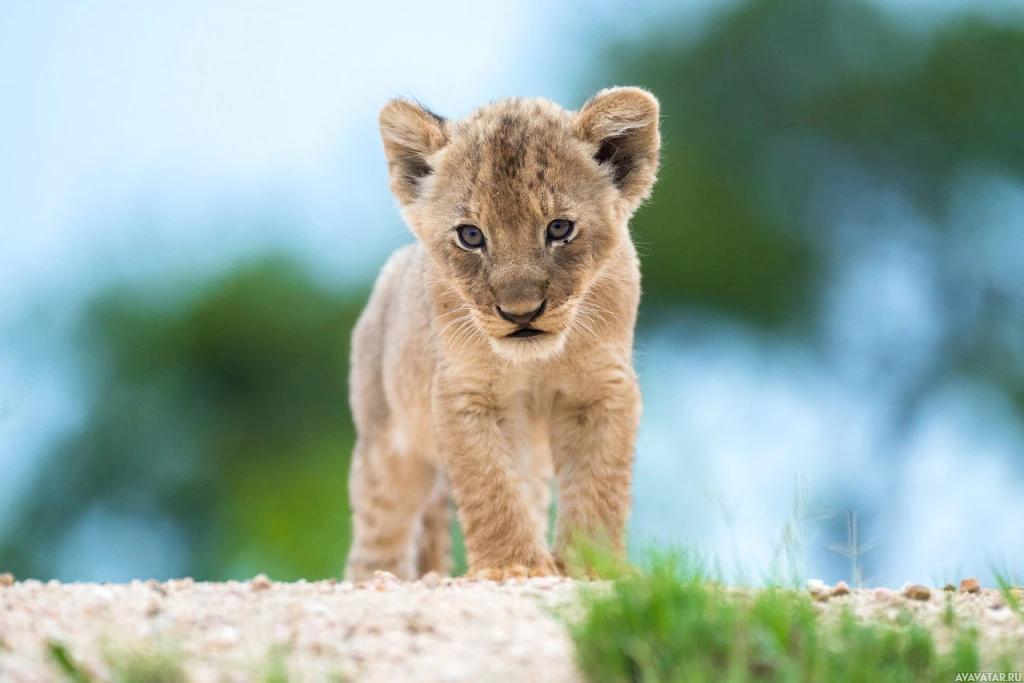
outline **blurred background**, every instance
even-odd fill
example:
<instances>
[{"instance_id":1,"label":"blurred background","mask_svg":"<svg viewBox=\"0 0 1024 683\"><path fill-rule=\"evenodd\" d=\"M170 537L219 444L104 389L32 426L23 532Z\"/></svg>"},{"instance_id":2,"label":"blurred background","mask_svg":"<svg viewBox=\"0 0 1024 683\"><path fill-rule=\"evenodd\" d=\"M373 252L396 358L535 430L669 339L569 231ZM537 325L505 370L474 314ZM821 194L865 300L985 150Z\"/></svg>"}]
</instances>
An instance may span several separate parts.
<instances>
[{"instance_id":1,"label":"blurred background","mask_svg":"<svg viewBox=\"0 0 1024 683\"><path fill-rule=\"evenodd\" d=\"M631 3L525 0L354 3L292 2L58 3L4 3L0 12L0 569L24 578L121 581L136 578L318 578L340 574L350 535L346 481L353 436L346 395L348 336L378 269L392 249L411 240L389 194L375 116L388 97L415 97L449 117L503 96L545 96L574 109L601 86L635 83L662 98L664 147L662 179L632 225L642 253L645 289L636 352L646 404L636 463L632 550L679 544L705 553L736 581L778 574L892 585L990 576L988 563L1024 570L1024 9L1017 0L758 0Z\"/></svg>"}]
</instances>

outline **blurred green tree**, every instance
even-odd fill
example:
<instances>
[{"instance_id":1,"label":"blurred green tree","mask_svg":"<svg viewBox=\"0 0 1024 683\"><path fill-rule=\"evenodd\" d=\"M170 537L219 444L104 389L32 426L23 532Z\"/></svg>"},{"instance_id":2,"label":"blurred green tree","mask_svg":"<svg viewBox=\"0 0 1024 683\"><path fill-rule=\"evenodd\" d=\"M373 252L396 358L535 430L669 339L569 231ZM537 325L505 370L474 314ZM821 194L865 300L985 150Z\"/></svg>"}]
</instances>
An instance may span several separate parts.
<instances>
[{"instance_id":1,"label":"blurred green tree","mask_svg":"<svg viewBox=\"0 0 1024 683\"><path fill-rule=\"evenodd\" d=\"M960 376L976 380L1007 395L1024 418L1024 281L1007 264L1021 261L1022 237L992 236L998 229L985 223L983 189L997 180L1022 189L1024 162L1024 26L1009 16L1001 20L963 16L950 19L934 31L921 30L926 15L896 20L877 5L847 0L751 0L726 10L692 41L679 39L688 17L665 20L646 39L610 46L600 83L587 83L582 92L613 83L639 84L660 96L663 114L663 165L653 199L631 224L642 253L647 325L685 309L728 318L762 334L787 336L827 352L828 324L835 318L827 295L854 259L893 242L913 245L937 304L938 349L909 348L903 357L886 348L870 358L880 382L890 379L895 367L924 365L902 379L890 436L903 433L926 398L942 384Z\"/></svg>"},{"instance_id":2,"label":"blurred green tree","mask_svg":"<svg viewBox=\"0 0 1024 683\"><path fill-rule=\"evenodd\" d=\"M364 297L339 295L316 284L306 270L285 258L269 257L197 286L189 283L172 291L195 291L182 301L167 299L154 290L114 290L103 294L86 310L81 327L82 366L94 370L84 425L56 448L12 532L0 550L5 567L22 576L52 577L57 548L84 512L98 505L118 515L166 515L183 532L189 557L185 565L193 575L206 579L241 578L262 571L282 580L336 575L342 568L349 538L347 468L354 437L345 399L349 334Z\"/></svg>"},{"instance_id":3,"label":"blurred green tree","mask_svg":"<svg viewBox=\"0 0 1024 683\"><path fill-rule=\"evenodd\" d=\"M815 189L824 181L844 182L842 165L864 170L903 194L941 230L955 174L974 165L1020 177L1024 168L1024 32L1021 27L965 18L950 22L932 41L902 29L873 5L843 0L753 0L725 14L694 42L681 41L674 35L687 19L667 21L647 40L615 45L608 52L608 82L633 83L653 90L663 102L663 164L654 199L632 223L640 245L657 245L644 254L645 293L655 306L700 306L758 325L799 324L814 308L816 291L830 274L829 253L836 226L814 211ZM850 201L857 201L861 188L848 186Z\"/></svg>"}]
</instances>

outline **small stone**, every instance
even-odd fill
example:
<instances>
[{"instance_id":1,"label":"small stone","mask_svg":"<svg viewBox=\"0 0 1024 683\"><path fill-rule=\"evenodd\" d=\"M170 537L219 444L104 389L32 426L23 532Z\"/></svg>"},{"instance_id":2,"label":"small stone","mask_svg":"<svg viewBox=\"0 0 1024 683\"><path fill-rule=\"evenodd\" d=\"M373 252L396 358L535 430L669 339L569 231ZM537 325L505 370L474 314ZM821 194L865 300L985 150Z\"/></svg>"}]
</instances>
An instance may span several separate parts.
<instances>
[{"instance_id":1,"label":"small stone","mask_svg":"<svg viewBox=\"0 0 1024 683\"><path fill-rule=\"evenodd\" d=\"M227 648L233 646L239 641L240 635L236 628L229 626L224 626L214 630L205 637L205 644L218 648Z\"/></svg>"},{"instance_id":2,"label":"small stone","mask_svg":"<svg viewBox=\"0 0 1024 683\"><path fill-rule=\"evenodd\" d=\"M4 587L13 586L15 582L14 574L10 573L4 573L0 575L0 587Z\"/></svg>"},{"instance_id":3,"label":"small stone","mask_svg":"<svg viewBox=\"0 0 1024 683\"><path fill-rule=\"evenodd\" d=\"M378 584L397 584L401 582L393 573L380 570L374 571L374 582Z\"/></svg>"},{"instance_id":4,"label":"small stone","mask_svg":"<svg viewBox=\"0 0 1024 683\"><path fill-rule=\"evenodd\" d=\"M841 596L850 594L851 591L849 585L844 581L839 581L831 590L831 596Z\"/></svg>"},{"instance_id":5,"label":"small stone","mask_svg":"<svg viewBox=\"0 0 1024 683\"><path fill-rule=\"evenodd\" d=\"M946 592L955 592L957 589L955 585L950 583L947 583L947 584L943 586L942 590Z\"/></svg>"},{"instance_id":6,"label":"small stone","mask_svg":"<svg viewBox=\"0 0 1024 683\"><path fill-rule=\"evenodd\" d=\"M407 624L407 629L412 633L434 632L434 624L420 612L416 612L409 616Z\"/></svg>"},{"instance_id":7,"label":"small stone","mask_svg":"<svg viewBox=\"0 0 1024 683\"><path fill-rule=\"evenodd\" d=\"M108 604L114 602L115 598L114 592L105 586L101 585L102 586L92 588L91 592L98 602L104 603Z\"/></svg>"},{"instance_id":8,"label":"small stone","mask_svg":"<svg viewBox=\"0 0 1024 683\"><path fill-rule=\"evenodd\" d=\"M421 578L422 585L428 588L437 588L441 583L441 578L437 571L430 571Z\"/></svg>"},{"instance_id":9,"label":"small stone","mask_svg":"<svg viewBox=\"0 0 1024 683\"><path fill-rule=\"evenodd\" d=\"M814 600L821 602L827 601L829 597L829 590L826 584L821 579L811 579L806 582L806 587Z\"/></svg>"},{"instance_id":10,"label":"small stone","mask_svg":"<svg viewBox=\"0 0 1024 683\"><path fill-rule=\"evenodd\" d=\"M903 591L904 596L910 599L926 601L930 599L931 595L930 589L923 585L919 584L913 584L905 587Z\"/></svg>"},{"instance_id":11,"label":"small stone","mask_svg":"<svg viewBox=\"0 0 1024 683\"><path fill-rule=\"evenodd\" d=\"M325 615L330 612L330 608L320 600L313 599L304 601L302 604L303 611L307 614L320 615Z\"/></svg>"},{"instance_id":12,"label":"small stone","mask_svg":"<svg viewBox=\"0 0 1024 683\"><path fill-rule=\"evenodd\" d=\"M251 582L252 590L258 592L269 590L272 588L273 584L271 580L264 574L260 573L253 578Z\"/></svg>"},{"instance_id":13,"label":"small stone","mask_svg":"<svg viewBox=\"0 0 1024 683\"><path fill-rule=\"evenodd\" d=\"M1018 617L1014 611L1005 609L999 610L994 609L986 612L986 619L999 623L1017 623Z\"/></svg>"},{"instance_id":14,"label":"small stone","mask_svg":"<svg viewBox=\"0 0 1024 683\"><path fill-rule=\"evenodd\" d=\"M962 581L960 585L959 591L963 593L972 593L976 594L981 592L980 584L977 578L967 578Z\"/></svg>"}]
</instances>

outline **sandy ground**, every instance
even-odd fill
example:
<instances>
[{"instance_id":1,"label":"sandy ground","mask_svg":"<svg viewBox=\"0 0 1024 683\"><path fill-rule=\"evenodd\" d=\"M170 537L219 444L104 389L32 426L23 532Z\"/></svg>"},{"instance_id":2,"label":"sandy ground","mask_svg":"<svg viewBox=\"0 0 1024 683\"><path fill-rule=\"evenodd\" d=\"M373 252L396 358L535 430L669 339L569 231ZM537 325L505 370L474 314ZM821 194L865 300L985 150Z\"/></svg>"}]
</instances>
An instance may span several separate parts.
<instances>
[{"instance_id":1,"label":"sandy ground","mask_svg":"<svg viewBox=\"0 0 1024 683\"><path fill-rule=\"evenodd\" d=\"M534 579L504 584L433 578L408 584L383 576L359 587L347 582L273 583L260 576L248 582L194 583L190 579L113 585L22 582L0 587L0 681L63 681L49 650L50 643L61 642L91 679L109 680L113 667L163 655L195 681L265 681L276 666L286 668L290 680L401 681L580 681L563 619L574 612L577 585L565 579ZM863 618L894 621L907 612L936 628L940 640L947 593L933 589L927 599L917 599L892 590L866 590L831 596L827 587L816 586L817 604L826 613L838 613L840 605L851 605ZM985 589L978 593L949 593L958 616L978 623L984 638L992 642L1011 638L1024 648L1024 622L1007 608L998 592Z\"/></svg>"},{"instance_id":2,"label":"sandy ground","mask_svg":"<svg viewBox=\"0 0 1024 683\"><path fill-rule=\"evenodd\" d=\"M263 681L278 662L286 665L291 681L577 681L570 638L552 613L573 601L574 583L561 579L533 579L512 584L443 579L404 583L386 577L358 587L346 582L272 583L261 578L246 582L194 583L190 579L117 585L39 583L31 580L0 589L0 681L61 681L48 650L49 642L62 642L82 668L97 679L107 680L111 673L110 661L130 661L133 654L165 654L182 664L191 681Z\"/></svg>"}]
</instances>

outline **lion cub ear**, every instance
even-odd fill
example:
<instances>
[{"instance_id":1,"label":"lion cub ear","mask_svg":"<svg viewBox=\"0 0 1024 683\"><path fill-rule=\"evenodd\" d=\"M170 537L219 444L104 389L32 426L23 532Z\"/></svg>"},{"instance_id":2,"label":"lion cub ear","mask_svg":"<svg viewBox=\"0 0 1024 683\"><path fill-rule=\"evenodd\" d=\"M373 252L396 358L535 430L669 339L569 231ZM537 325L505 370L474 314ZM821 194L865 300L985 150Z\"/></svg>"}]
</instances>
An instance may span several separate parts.
<instances>
[{"instance_id":1,"label":"lion cub ear","mask_svg":"<svg viewBox=\"0 0 1024 683\"><path fill-rule=\"evenodd\" d=\"M658 100L650 93L638 87L616 87L601 90L578 111L574 127L577 138L594 145L594 158L600 165L608 167L609 176L626 200L634 207L649 195L656 177L660 145Z\"/></svg>"},{"instance_id":2,"label":"lion cub ear","mask_svg":"<svg viewBox=\"0 0 1024 683\"><path fill-rule=\"evenodd\" d=\"M420 197L422 182L434 172L428 161L429 157L447 143L446 120L417 103L395 99L388 102L380 112L379 124L389 169L391 190L403 206L410 204Z\"/></svg>"}]
</instances>

